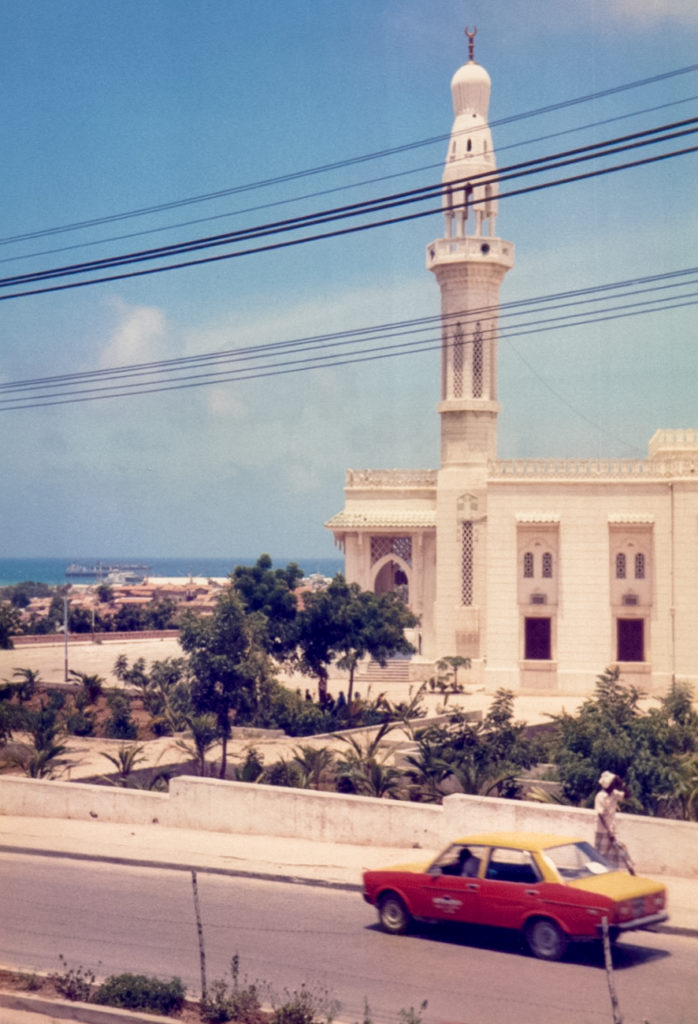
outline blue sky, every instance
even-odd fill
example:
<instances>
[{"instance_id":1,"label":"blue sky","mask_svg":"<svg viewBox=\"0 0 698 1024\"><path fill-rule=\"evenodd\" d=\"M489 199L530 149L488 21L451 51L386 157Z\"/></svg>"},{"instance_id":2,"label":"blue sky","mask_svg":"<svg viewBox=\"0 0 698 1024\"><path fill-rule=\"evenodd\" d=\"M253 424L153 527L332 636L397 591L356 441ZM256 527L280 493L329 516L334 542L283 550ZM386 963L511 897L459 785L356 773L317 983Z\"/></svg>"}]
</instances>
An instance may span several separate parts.
<instances>
[{"instance_id":1,"label":"blue sky","mask_svg":"<svg viewBox=\"0 0 698 1024\"><path fill-rule=\"evenodd\" d=\"M61 0L5 0L0 7L0 101L2 105L1 276L178 241L439 180L445 142L319 175L146 216L13 242L9 238L215 192L447 134L452 122L449 79L467 57L464 25L477 25L476 56L493 78L490 120L500 120L689 66L698 54L698 8L692 0L473 0ZM431 353L160 394L0 413L0 554L7 556L231 556L269 551L276 558L333 555L332 537L321 524L343 506L344 468L437 467L439 353ZM231 349L436 314L439 290L424 266L425 244L443 233L437 214L401 225L191 269L0 302L0 383ZM500 341L500 456L644 456L651 433L661 427L698 427L696 310L688 307ZM635 170L501 201L497 232L516 244L516 265L502 288L503 302L693 267L698 221L695 154ZM698 75L693 73L493 128L499 166L696 115Z\"/></svg>"}]
</instances>

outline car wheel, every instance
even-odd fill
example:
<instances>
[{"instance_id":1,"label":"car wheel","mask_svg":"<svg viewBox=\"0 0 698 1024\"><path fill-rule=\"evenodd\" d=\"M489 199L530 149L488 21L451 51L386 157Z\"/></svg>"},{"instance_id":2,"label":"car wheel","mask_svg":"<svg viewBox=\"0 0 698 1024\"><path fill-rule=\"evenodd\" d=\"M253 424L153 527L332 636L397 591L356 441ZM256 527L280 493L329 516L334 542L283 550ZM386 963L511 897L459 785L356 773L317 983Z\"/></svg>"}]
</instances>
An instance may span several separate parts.
<instances>
[{"instance_id":1,"label":"car wheel","mask_svg":"<svg viewBox=\"0 0 698 1024\"><path fill-rule=\"evenodd\" d=\"M525 933L526 940L532 953L538 958L552 961L561 959L566 950L568 942L566 935L554 921L546 918L540 918L530 923L527 927Z\"/></svg>"},{"instance_id":2,"label":"car wheel","mask_svg":"<svg viewBox=\"0 0 698 1024\"><path fill-rule=\"evenodd\" d=\"M403 934L408 929L411 918L403 900L394 893L388 893L380 899L378 908L380 924L384 930L392 934Z\"/></svg>"}]
</instances>

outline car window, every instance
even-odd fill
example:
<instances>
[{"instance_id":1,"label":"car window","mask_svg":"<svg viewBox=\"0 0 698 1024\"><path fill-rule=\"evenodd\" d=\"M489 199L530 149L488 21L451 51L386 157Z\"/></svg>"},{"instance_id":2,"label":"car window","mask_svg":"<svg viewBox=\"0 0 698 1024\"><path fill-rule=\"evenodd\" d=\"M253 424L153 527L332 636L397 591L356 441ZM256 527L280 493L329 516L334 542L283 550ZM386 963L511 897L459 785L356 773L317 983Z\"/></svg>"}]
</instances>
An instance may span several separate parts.
<instances>
[{"instance_id":1,"label":"car window","mask_svg":"<svg viewBox=\"0 0 698 1024\"><path fill-rule=\"evenodd\" d=\"M541 877L530 852L506 848L493 848L489 861L485 878L492 880L514 882L525 884L537 883Z\"/></svg>"},{"instance_id":2,"label":"car window","mask_svg":"<svg viewBox=\"0 0 698 1024\"><path fill-rule=\"evenodd\" d=\"M429 874L458 876L463 877L476 877L478 873L480 864L486 851L486 847L479 845L451 844L433 863L428 870Z\"/></svg>"},{"instance_id":3,"label":"car window","mask_svg":"<svg viewBox=\"0 0 698 1024\"><path fill-rule=\"evenodd\" d=\"M549 864L553 866L563 880L573 880L606 873L615 869L612 865L587 842L577 842L548 848L543 852L543 856Z\"/></svg>"}]
</instances>

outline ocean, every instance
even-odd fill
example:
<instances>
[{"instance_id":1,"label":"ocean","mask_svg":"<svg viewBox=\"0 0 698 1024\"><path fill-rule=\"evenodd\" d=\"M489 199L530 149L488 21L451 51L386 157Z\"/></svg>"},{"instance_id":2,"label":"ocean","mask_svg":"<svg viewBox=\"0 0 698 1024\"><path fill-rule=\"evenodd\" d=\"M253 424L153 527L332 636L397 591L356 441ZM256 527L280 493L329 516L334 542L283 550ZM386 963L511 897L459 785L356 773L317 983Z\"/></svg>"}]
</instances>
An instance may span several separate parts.
<instances>
[{"instance_id":1,"label":"ocean","mask_svg":"<svg viewBox=\"0 0 698 1024\"><path fill-rule=\"evenodd\" d=\"M93 583L97 575L74 577L65 575L69 566L75 564L92 568L100 562L114 566L137 563L150 566L149 576L174 577L201 576L208 578L225 577L238 565L254 565L259 557L197 558L115 558L84 556L77 556L68 558L0 558L0 586L7 586L26 581L32 581L54 586L69 583ZM344 571L344 559L340 557L334 558L272 558L272 568L283 568L290 562L295 561L306 575L317 573L329 577Z\"/></svg>"}]
</instances>

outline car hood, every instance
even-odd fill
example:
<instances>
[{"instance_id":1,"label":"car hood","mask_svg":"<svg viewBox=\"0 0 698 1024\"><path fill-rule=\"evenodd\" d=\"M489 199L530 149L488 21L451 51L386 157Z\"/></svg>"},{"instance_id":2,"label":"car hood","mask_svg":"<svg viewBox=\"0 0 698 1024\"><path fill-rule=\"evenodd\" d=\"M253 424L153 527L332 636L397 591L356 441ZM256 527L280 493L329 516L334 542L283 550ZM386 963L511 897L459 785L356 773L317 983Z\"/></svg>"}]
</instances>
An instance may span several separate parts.
<instances>
[{"instance_id":1,"label":"car hood","mask_svg":"<svg viewBox=\"0 0 698 1024\"><path fill-rule=\"evenodd\" d=\"M424 861L420 862L416 862L397 864L392 865L378 869L371 869L365 872L365 874L386 873L402 872L403 873L425 873L430 865L432 861Z\"/></svg>"},{"instance_id":2,"label":"car hood","mask_svg":"<svg viewBox=\"0 0 698 1024\"><path fill-rule=\"evenodd\" d=\"M633 876L620 871L614 871L606 874L571 881L567 883L570 887L605 896L617 901L626 900L661 892L665 888L663 884L643 877Z\"/></svg>"}]
</instances>

